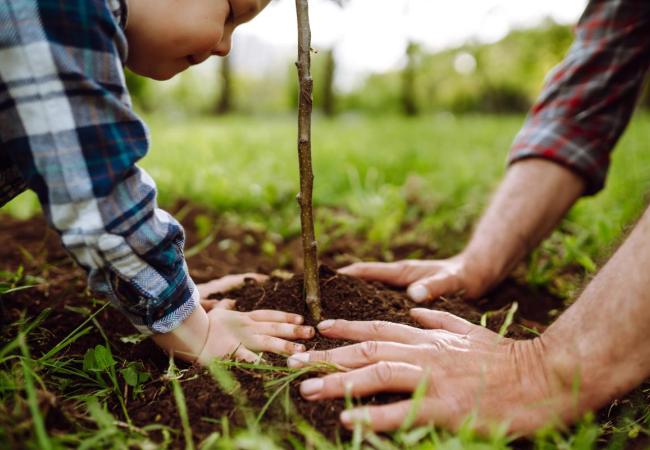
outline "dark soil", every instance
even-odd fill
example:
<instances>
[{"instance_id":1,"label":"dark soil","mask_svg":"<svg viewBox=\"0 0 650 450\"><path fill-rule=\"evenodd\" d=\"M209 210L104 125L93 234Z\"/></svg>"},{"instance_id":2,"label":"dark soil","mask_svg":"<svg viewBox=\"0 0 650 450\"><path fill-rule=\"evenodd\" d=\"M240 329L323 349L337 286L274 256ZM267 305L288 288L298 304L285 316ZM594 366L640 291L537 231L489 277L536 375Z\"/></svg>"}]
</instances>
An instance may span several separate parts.
<instances>
[{"instance_id":1,"label":"dark soil","mask_svg":"<svg viewBox=\"0 0 650 450\"><path fill-rule=\"evenodd\" d=\"M39 286L0 297L0 334L2 342L16 335L18 322L35 317L48 307L51 311L41 326L30 335L29 344L33 355L37 356L48 351L86 319L88 312L96 310L101 304L85 288L85 277L60 247L58 236L47 229L41 218L21 222L0 215L0 259L3 270L14 271L23 266L26 274L42 277ZM232 273L255 272L270 273L277 268L295 272L300 263L300 248L297 240L285 242L262 231L239 226L209 215L216 239L188 261L192 275L198 283ZM133 345L120 339L134 334L134 329L110 306L99 314L97 322L107 337L115 357L118 361L140 361L152 377L138 396L126 395L129 415L136 425L143 426L154 423L167 426L179 433L173 435L175 447L183 447L181 423L167 376L168 359L149 339ZM209 374L200 368L183 366L180 379L186 399L194 438L198 443L212 432L221 430L220 421L225 416L234 424L245 424L247 411L257 414L269 395L263 384L277 375L239 368L233 370L240 386L236 392L224 392ZM563 301L543 291L534 290L510 278L486 297L472 304L456 299L441 299L429 306L453 313L476 323L488 311L488 328L499 329L513 301L520 303L518 311L507 335L515 338L530 338L530 328L542 332L564 306ZM338 274L326 266L320 270L324 318L341 318L351 320L385 320L417 326L409 318L408 309L415 306L402 291ZM236 299L239 310L276 309L308 316L302 298L302 277L298 275L287 279L274 277L262 284L249 281L242 287L228 293L227 297ZM80 411L69 395L84 393L84 386L51 381L39 392L48 430L54 433L72 432L80 428ZM348 437L338 426L338 415L343 405L341 401L307 403L298 395L296 381L290 386L289 395L298 413L309 423L328 437ZM380 259L386 250L365 245L353 236L345 235L323 252L322 260L332 267L361 258ZM105 341L99 329L95 328L64 350L64 356L81 360L86 350ZM29 420L28 408L10 404L1 408L0 428L15 429ZM414 253L424 258L437 256L437 247L418 242L390 249L395 258L404 258ZM206 237L197 235L197 218L207 216L203 211L185 206L184 222L188 235L188 249ZM295 432L295 420L288 418L282 405L278 404L268 412L262 426L273 421L273 429L284 423L288 434ZM631 397L648 402L648 393L640 389L600 414L603 421L612 420ZM305 343L310 348L328 349L346 343L318 337ZM364 400L368 403L392 401L401 397L397 395L381 395ZM285 358L266 354L266 361L279 366L287 364ZM110 409L120 420L124 419L115 399L109 398ZM273 242L274 252L261 251L265 242ZM13 436L16 448L20 447L20 432ZM161 433L151 432L151 439L161 439Z\"/></svg>"}]
</instances>

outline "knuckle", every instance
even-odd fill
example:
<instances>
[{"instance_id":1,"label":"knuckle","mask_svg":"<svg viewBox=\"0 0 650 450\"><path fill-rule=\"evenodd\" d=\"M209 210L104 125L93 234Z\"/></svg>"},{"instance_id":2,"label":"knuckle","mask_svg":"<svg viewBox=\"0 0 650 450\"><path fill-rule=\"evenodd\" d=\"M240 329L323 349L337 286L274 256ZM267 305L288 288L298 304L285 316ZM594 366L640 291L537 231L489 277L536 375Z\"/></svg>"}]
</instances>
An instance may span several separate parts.
<instances>
[{"instance_id":1,"label":"knuckle","mask_svg":"<svg viewBox=\"0 0 650 450\"><path fill-rule=\"evenodd\" d=\"M346 386L346 382L344 376L341 374L334 374L329 377L329 383L329 387L332 392L338 392L343 393L352 387L350 386ZM325 383L327 387L328 383Z\"/></svg>"},{"instance_id":2,"label":"knuckle","mask_svg":"<svg viewBox=\"0 0 650 450\"><path fill-rule=\"evenodd\" d=\"M326 363L331 363L333 358L332 357L332 352L329 350L324 350L326 351L319 352L320 360Z\"/></svg>"},{"instance_id":3,"label":"knuckle","mask_svg":"<svg viewBox=\"0 0 650 450\"><path fill-rule=\"evenodd\" d=\"M326 355L327 351L309 351L310 355L309 360L311 362L320 362L327 363L328 361L328 355Z\"/></svg>"},{"instance_id":4,"label":"knuckle","mask_svg":"<svg viewBox=\"0 0 650 450\"><path fill-rule=\"evenodd\" d=\"M378 321L376 320L371 322L371 330L375 333L379 335L381 335L385 330L388 324L387 322L383 321Z\"/></svg>"},{"instance_id":5,"label":"knuckle","mask_svg":"<svg viewBox=\"0 0 650 450\"><path fill-rule=\"evenodd\" d=\"M373 360L376 356L378 352L378 341L367 341L362 343L361 343L359 347L359 351L362 357L366 360Z\"/></svg>"},{"instance_id":6,"label":"knuckle","mask_svg":"<svg viewBox=\"0 0 650 450\"><path fill-rule=\"evenodd\" d=\"M393 365L387 362L383 361L377 364L376 363L374 370L374 374L377 380L380 384L385 385L389 383L393 380L394 370Z\"/></svg>"},{"instance_id":7,"label":"knuckle","mask_svg":"<svg viewBox=\"0 0 650 450\"><path fill-rule=\"evenodd\" d=\"M410 278L411 272L414 266L413 262L408 260L404 260L396 263L397 272L397 276L401 283L407 283Z\"/></svg>"}]
</instances>

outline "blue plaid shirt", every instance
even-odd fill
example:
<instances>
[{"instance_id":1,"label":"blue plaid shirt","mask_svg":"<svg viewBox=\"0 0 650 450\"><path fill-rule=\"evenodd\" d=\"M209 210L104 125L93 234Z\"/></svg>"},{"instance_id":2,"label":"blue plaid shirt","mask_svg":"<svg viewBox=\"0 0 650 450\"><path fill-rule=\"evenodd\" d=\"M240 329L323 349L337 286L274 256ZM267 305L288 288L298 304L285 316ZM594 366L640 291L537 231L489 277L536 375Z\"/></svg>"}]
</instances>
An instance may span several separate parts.
<instances>
[{"instance_id":1,"label":"blue plaid shirt","mask_svg":"<svg viewBox=\"0 0 650 450\"><path fill-rule=\"evenodd\" d=\"M126 12L123 0L0 0L0 206L27 188L36 192L49 223L60 235L64 246L77 262L88 271L90 287L96 292L108 296L142 332L168 333L189 316L198 304L198 292L188 273L183 253L184 230L170 215L157 207L155 182L135 164L148 150L148 133L143 123L132 110L123 72L127 49L124 27Z\"/></svg>"}]
</instances>

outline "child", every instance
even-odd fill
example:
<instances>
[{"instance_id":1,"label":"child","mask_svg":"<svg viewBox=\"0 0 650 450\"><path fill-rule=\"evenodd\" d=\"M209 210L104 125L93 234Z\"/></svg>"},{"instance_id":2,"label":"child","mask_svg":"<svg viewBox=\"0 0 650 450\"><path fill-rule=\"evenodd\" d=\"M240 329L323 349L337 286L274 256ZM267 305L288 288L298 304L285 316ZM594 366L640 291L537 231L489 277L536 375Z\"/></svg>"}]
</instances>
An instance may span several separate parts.
<instances>
[{"instance_id":1,"label":"child","mask_svg":"<svg viewBox=\"0 0 650 450\"><path fill-rule=\"evenodd\" d=\"M158 346L185 360L205 364L214 358L230 356L253 362L257 352L295 353L305 349L283 339L310 338L314 333L313 328L300 326L303 317L276 311L236 312L231 301L199 301L210 292L233 283L231 279L213 282L198 289L190 277L183 254L184 231L170 215L156 206L156 187L150 176L134 164L147 153L149 143L145 126L132 110L124 79L123 63L138 74L160 80L170 78L213 55L225 56L229 51L233 29L257 15L271 0L0 0L0 207L28 187L36 192L49 223L60 234L64 246L76 261L88 271L91 289L108 297L141 332L151 333Z\"/></svg>"}]
</instances>

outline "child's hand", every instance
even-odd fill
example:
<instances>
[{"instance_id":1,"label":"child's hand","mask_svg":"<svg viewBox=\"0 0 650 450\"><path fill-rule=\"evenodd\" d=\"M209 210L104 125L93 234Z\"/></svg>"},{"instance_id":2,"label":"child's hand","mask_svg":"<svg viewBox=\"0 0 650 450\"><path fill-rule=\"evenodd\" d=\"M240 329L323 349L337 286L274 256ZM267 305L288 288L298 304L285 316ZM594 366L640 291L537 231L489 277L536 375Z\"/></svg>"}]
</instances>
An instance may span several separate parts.
<instances>
[{"instance_id":1,"label":"child's hand","mask_svg":"<svg viewBox=\"0 0 650 450\"><path fill-rule=\"evenodd\" d=\"M305 346L291 342L286 339L311 339L315 333L313 327L301 326L303 318L298 315L278 311L260 310L249 312L232 311L236 302L229 300L222 300L213 305L208 314L209 324L207 341L197 360L200 364L208 364L212 359L232 356L237 359L252 362L258 360L258 356L255 352L269 352L288 355L305 351Z\"/></svg>"},{"instance_id":2,"label":"child's hand","mask_svg":"<svg viewBox=\"0 0 650 450\"><path fill-rule=\"evenodd\" d=\"M241 285L247 277L263 282L267 277L263 275L250 273L241 275L230 275L198 286L202 307L196 309L182 325L170 333L156 335L152 338L162 348L176 357L189 362L197 362L203 365L207 364L215 358L233 357L237 359L253 362L259 359L255 352L270 352L288 355L305 351L304 345L291 343L286 339L311 339L316 332L312 327L302 326L303 318L298 315L278 311L262 310L247 312L233 311L235 302L231 300L214 300L206 299L209 295L226 291Z\"/></svg>"}]
</instances>

